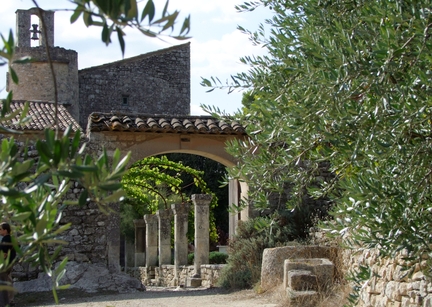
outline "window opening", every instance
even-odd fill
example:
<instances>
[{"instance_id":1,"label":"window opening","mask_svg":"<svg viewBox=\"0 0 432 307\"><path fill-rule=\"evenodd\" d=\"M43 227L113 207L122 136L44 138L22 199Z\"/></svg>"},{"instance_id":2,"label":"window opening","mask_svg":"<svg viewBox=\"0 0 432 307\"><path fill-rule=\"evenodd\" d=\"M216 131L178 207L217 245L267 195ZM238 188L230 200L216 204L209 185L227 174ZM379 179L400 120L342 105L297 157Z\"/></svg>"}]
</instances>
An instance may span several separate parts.
<instances>
[{"instance_id":1,"label":"window opening","mask_svg":"<svg viewBox=\"0 0 432 307\"><path fill-rule=\"evenodd\" d=\"M128 105L129 103L129 96L125 95L123 95L122 98L122 105Z\"/></svg>"},{"instance_id":2,"label":"window opening","mask_svg":"<svg viewBox=\"0 0 432 307\"><path fill-rule=\"evenodd\" d=\"M39 17L36 15L31 15L31 29L28 30L31 32L31 47L36 47L41 45L41 40L40 42L41 36L41 29L39 29Z\"/></svg>"}]
</instances>

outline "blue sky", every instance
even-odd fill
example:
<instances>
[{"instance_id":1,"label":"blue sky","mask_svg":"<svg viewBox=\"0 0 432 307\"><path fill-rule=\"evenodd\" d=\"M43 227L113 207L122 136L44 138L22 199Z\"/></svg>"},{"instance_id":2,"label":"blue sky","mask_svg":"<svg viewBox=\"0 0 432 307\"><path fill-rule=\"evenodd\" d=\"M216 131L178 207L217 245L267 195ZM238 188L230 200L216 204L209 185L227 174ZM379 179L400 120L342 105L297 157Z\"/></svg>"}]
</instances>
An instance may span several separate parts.
<instances>
[{"instance_id":1,"label":"blue sky","mask_svg":"<svg viewBox=\"0 0 432 307\"><path fill-rule=\"evenodd\" d=\"M248 70L248 67L240 63L239 58L243 56L264 54L263 48L252 45L247 36L236 29L238 24L249 30L255 30L261 22L270 17L270 13L263 8L250 13L237 13L234 6L243 2L236 0L169 0L170 11L180 10L182 16L191 15L191 30L190 34L191 50L191 114L196 115L206 114L200 109L199 104L211 105L231 113L241 107L241 92L234 92L228 95L227 90L216 90L210 93L206 93L206 89L199 85L202 77L216 76L223 82L229 78L231 74ZM86 28L80 19L72 26L68 20L72 12L56 11L55 16L55 46L76 50L78 54L79 69L103 64L122 59L121 51L114 36L112 45L106 46L100 41L100 29L95 27L91 28ZM126 44L125 58L170 47L177 44L182 44L186 41L178 41L167 38L161 39L147 38L137 31L129 30L125 38ZM32 0L1 0L0 11L0 31L5 37L11 28L15 32L15 10L20 9L27 9L35 6ZM44 9L55 9L71 7L67 0L37 0L38 5ZM4 89L6 68L0 67L0 97L7 96ZM154 2L166 3L160 0Z\"/></svg>"}]
</instances>

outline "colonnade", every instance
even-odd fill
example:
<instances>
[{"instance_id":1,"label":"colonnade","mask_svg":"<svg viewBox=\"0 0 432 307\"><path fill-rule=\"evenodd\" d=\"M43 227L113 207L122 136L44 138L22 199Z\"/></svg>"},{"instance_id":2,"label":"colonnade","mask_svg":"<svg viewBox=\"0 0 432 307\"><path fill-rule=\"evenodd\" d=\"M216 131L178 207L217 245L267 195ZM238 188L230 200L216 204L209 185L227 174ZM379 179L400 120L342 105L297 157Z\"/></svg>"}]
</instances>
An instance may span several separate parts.
<instances>
[{"instance_id":1,"label":"colonnade","mask_svg":"<svg viewBox=\"0 0 432 307\"><path fill-rule=\"evenodd\" d=\"M171 223L174 218L174 263L175 267L183 265L187 265L188 257L188 249L189 243L187 238L188 226L188 217L190 209L190 204L185 203L181 204L172 204L170 208L163 210L159 210L154 214L148 214L144 215L143 219L134 220L135 232L135 267L154 267L172 263L171 240ZM194 225L195 229L194 244L194 276L199 277L201 264L208 264L209 260L209 211L211 199L211 195L203 194L194 194L191 198L194 208Z\"/></svg>"}]
</instances>

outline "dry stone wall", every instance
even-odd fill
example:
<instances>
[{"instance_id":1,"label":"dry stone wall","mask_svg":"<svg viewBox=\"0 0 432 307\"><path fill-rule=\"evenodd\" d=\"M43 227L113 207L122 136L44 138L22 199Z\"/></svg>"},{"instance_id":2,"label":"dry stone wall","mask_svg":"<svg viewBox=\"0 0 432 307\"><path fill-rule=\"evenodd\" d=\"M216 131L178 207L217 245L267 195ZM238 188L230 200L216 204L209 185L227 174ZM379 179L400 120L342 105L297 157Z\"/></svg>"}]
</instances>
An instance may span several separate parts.
<instances>
[{"instance_id":1,"label":"dry stone wall","mask_svg":"<svg viewBox=\"0 0 432 307\"><path fill-rule=\"evenodd\" d=\"M139 113L166 114L168 109L170 114L190 115L190 44L185 44L103 65L80 70L78 74L79 76L80 125L86 128L88 116L93 112L108 112L115 111L125 113Z\"/></svg>"},{"instance_id":2,"label":"dry stone wall","mask_svg":"<svg viewBox=\"0 0 432 307\"><path fill-rule=\"evenodd\" d=\"M407 253L403 251L394 257L382 259L380 258L378 249L369 249L359 248L354 250L341 249L340 256L340 261L342 269L346 277L349 271L358 269L362 266L370 269L371 274L371 278L361 285L357 307L432 307L432 284L430 279L422 273L422 268L427 268L427 258L413 261L412 263L406 260ZM315 242L324 245L335 245L336 242L327 238L323 232L316 232L313 236Z\"/></svg>"},{"instance_id":3,"label":"dry stone wall","mask_svg":"<svg viewBox=\"0 0 432 307\"><path fill-rule=\"evenodd\" d=\"M373 277L368 280L363 286L360 291L360 300L358 304L359 307L428 307L432 306L432 283L422 272L421 267L426 267L426 259L415 265L412 265L403 258L408 255L401 253L393 258L379 259L379 251L375 249L366 249L358 252L352 251L344 251L344 261L347 268L357 268L361 265L370 268Z\"/></svg>"}]
</instances>

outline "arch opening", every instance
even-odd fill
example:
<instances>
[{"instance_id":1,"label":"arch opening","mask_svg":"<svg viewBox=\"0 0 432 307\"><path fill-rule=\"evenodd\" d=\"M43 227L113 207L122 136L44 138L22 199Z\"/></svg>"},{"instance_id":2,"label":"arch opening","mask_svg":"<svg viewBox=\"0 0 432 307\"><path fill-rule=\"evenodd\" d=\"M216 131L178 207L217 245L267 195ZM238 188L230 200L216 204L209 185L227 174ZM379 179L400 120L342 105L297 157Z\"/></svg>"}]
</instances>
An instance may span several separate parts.
<instances>
[{"instance_id":1,"label":"arch opening","mask_svg":"<svg viewBox=\"0 0 432 307\"><path fill-rule=\"evenodd\" d=\"M157 171L172 176L181 181L181 190L172 192L170 187L160 183L153 191L143 192L141 200L127 197L121 206L121 239L120 266L125 268L139 266L138 262L143 262L136 258L137 253L143 254L145 242L137 242L137 240L145 240L141 237L136 237L136 224L138 220L142 220L144 215L156 213L156 209L165 210L172 204L184 201L184 197L175 194L180 192L189 199L194 194L202 194L202 185L196 184L198 173L208 191L212 193L214 199L211 206L209 239L210 237L210 251L218 251L219 246L227 246L230 226L229 205L229 188L227 184L221 187L221 182L226 179L226 169L225 165L201 155L180 153L167 153L144 158L135 162L130 169L135 177L137 168L143 169L149 164L161 162L165 158L169 161L197 171L189 173L176 169L168 169L158 168ZM194 238L193 211L190 212L188 238L192 246ZM123 182L130 182L130 177L125 174L126 180ZM147 178L150 184L156 183L153 179ZM147 168L142 174L148 174ZM129 186L127 191L132 191ZM163 176L158 177L158 181Z\"/></svg>"}]
</instances>

